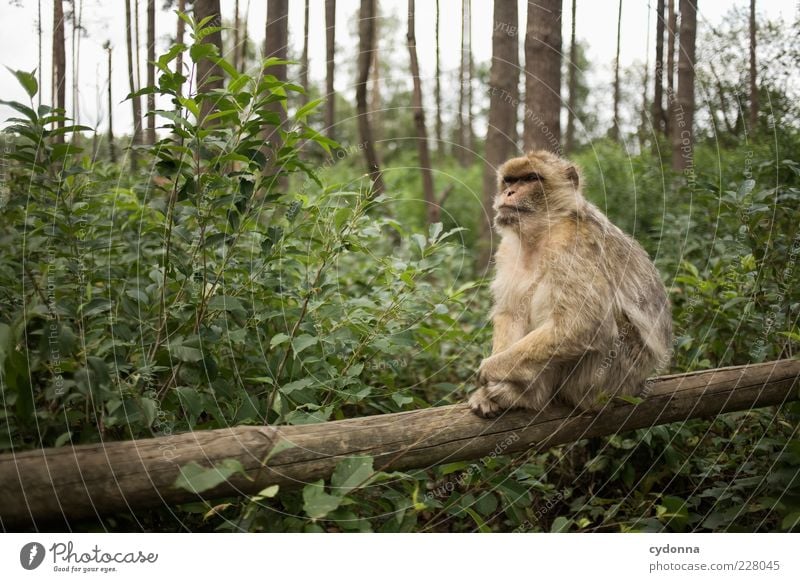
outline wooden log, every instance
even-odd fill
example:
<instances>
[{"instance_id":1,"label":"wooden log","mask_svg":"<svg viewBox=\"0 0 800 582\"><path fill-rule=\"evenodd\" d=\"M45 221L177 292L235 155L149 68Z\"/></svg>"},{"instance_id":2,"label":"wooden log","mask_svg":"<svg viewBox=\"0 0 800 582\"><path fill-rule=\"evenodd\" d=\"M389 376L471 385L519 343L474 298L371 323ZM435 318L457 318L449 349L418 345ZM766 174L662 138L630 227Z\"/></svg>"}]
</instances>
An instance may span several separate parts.
<instances>
[{"instance_id":1,"label":"wooden log","mask_svg":"<svg viewBox=\"0 0 800 582\"><path fill-rule=\"evenodd\" d=\"M244 465L248 478L237 474L215 488L202 493L204 499L253 494L272 484L293 488L330 475L340 459L354 455L373 455L376 470L422 469L446 462L481 458L487 455L545 448L582 439L728 412L781 404L798 398L799 360L778 361L653 378L647 387L647 396L639 405L616 401L597 413L577 413L555 406L538 413L514 411L492 420L479 419L463 404L310 425L290 426L243 426L123 442L110 442L0 455L0 524L4 528L56 528L76 520L198 500L201 496L173 487L181 466L192 461L208 466L232 457Z\"/></svg>"}]
</instances>

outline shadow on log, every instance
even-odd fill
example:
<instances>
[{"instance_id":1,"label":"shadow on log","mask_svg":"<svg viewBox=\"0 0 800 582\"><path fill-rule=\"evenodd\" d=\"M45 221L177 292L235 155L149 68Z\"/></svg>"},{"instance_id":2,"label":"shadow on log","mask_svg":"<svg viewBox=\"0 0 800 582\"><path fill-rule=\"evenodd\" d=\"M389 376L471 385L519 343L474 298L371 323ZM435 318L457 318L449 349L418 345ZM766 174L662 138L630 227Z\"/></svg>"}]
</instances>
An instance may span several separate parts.
<instances>
[{"instance_id":1,"label":"shadow on log","mask_svg":"<svg viewBox=\"0 0 800 582\"><path fill-rule=\"evenodd\" d=\"M57 530L80 518L96 519L105 514L197 501L201 496L173 487L181 466L192 461L208 466L229 458L237 459L245 468L249 478L237 474L212 490L203 492L202 499L253 494L272 484L293 488L330 475L340 459L354 455L372 455L376 470L424 469L441 463L480 458L499 449L506 453L546 448L583 439L729 412L782 404L797 399L800 361L784 360L651 379L648 396L639 404L612 403L596 414L578 414L555 406L539 413L511 412L491 421L475 417L464 404L310 425L290 426L242 426L125 442L111 442L0 455L0 525L4 529L45 527Z\"/></svg>"}]
</instances>

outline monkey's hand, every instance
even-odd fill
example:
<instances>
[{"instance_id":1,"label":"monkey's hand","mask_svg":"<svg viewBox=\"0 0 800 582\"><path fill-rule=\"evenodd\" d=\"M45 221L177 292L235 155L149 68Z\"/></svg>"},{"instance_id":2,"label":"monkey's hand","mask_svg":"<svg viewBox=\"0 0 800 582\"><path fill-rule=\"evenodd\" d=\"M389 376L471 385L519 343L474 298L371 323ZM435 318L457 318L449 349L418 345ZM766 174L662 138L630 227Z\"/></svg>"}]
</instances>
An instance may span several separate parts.
<instances>
[{"instance_id":1,"label":"monkey's hand","mask_svg":"<svg viewBox=\"0 0 800 582\"><path fill-rule=\"evenodd\" d=\"M515 408L520 405L520 392L513 385L501 382L482 387L475 391L470 397L468 403L472 411L477 415L483 418L494 418L500 414L505 410Z\"/></svg>"},{"instance_id":2,"label":"monkey's hand","mask_svg":"<svg viewBox=\"0 0 800 582\"><path fill-rule=\"evenodd\" d=\"M536 376L536 371L532 365L509 350L506 350L483 360L478 371L478 385L483 386L493 383L511 382L525 384Z\"/></svg>"}]
</instances>

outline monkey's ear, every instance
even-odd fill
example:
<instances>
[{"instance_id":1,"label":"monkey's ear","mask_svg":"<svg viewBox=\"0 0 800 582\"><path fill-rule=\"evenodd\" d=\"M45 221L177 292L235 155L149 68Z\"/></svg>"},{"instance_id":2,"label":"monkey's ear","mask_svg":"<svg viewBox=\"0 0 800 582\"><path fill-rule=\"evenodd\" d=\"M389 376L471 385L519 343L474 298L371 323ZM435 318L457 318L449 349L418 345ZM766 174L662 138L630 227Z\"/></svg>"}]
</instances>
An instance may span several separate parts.
<instances>
[{"instance_id":1,"label":"monkey's ear","mask_svg":"<svg viewBox=\"0 0 800 582\"><path fill-rule=\"evenodd\" d=\"M580 183L579 175L576 166L571 166L567 169L566 174L567 178L572 182L573 187L577 189L579 187Z\"/></svg>"}]
</instances>

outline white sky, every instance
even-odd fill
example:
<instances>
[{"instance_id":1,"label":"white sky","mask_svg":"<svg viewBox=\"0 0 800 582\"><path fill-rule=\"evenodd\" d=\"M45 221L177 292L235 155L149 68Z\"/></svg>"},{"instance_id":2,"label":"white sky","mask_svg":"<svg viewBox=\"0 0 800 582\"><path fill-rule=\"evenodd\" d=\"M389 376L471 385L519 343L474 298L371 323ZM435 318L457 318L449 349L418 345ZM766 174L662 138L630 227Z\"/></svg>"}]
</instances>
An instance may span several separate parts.
<instances>
[{"instance_id":1,"label":"white sky","mask_svg":"<svg viewBox=\"0 0 800 582\"><path fill-rule=\"evenodd\" d=\"M109 39L113 46L114 125L116 135L131 131L130 103L122 101L128 93L124 0L83 0L83 20L89 34L81 40L80 67L80 122L92 126L99 122L101 132L106 129L106 55L101 45ZM37 0L17 0L18 6L11 5L9 0L0 0L0 64L13 69L31 70L37 67ZM578 0L577 37L588 44L588 57L593 67L602 74L609 70L615 54L617 0ZM651 39L650 48L654 53L655 17L653 11L648 29L648 11L655 8L655 0L624 0L623 5L621 60L622 66L645 61L648 35ZM343 62L358 40L349 34L355 27L359 6L359 0L337 0L337 67L336 90L354 98L352 79L347 77L353 63ZM459 66L461 0L441 0L441 51L443 72L455 71ZM434 69L434 0L418 0L417 5L417 42L423 77L433 78ZM473 0L473 51L476 64L488 62L491 54L492 0ZM310 19L310 74L312 82L321 83L324 77L324 0L311 0ZM48 102L51 96L51 70L52 0L42 0L44 40L43 45L43 99ZM299 55L302 48L304 0L290 0L290 53ZM731 5L748 6L750 0L700 0L698 16L701 21L718 22ZM157 0L157 54L163 53L174 32L176 17L172 12L160 11L162 0ZM791 18L799 8L794 0L758 0L758 12L771 18ZM248 27L250 37L263 42L267 0L250 0ZM1 99L26 101L27 97L7 70L0 68ZM404 23L407 2L403 0L379 0L381 15L394 14ZM140 0L141 78L145 80L145 0ZM67 111L71 112L70 30L67 26ZM564 47L568 45L571 16L569 0L564 0ZM234 0L221 0L223 19L233 22ZM520 0L520 22L524 31L526 2ZM12 112L6 107L0 107L0 121ZM249 0L240 0L240 11L245 12ZM434 85L429 82L422 86L429 95ZM407 60L405 53L393 58ZM486 128L475 127L480 135Z\"/></svg>"}]
</instances>

